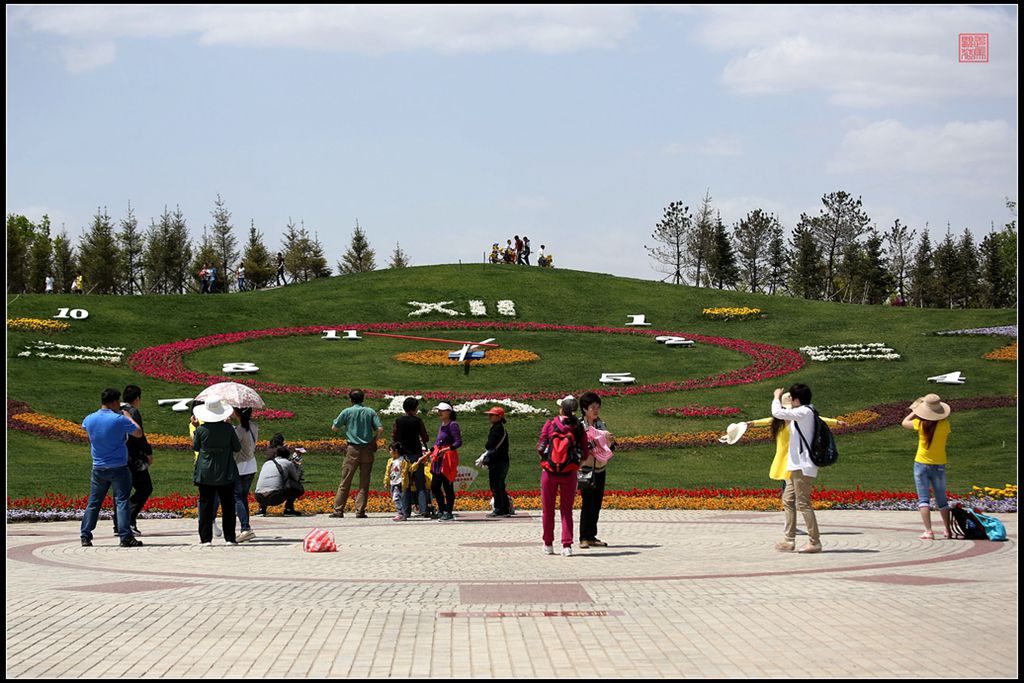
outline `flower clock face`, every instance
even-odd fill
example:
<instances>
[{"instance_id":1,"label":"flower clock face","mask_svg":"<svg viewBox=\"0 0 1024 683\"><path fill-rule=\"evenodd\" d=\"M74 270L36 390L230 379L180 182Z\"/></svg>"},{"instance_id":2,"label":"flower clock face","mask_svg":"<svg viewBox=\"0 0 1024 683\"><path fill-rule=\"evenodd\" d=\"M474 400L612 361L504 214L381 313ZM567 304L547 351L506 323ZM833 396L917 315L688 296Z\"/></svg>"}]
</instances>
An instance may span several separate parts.
<instances>
[{"instance_id":1,"label":"flower clock face","mask_svg":"<svg viewBox=\"0 0 1024 683\"><path fill-rule=\"evenodd\" d=\"M447 322L417 322L323 325L234 332L146 348L135 353L128 362L136 372L170 382L207 385L222 381L240 381L263 393L344 396L353 388L364 389L371 398L400 395L467 400L498 396L520 401L556 399L590 390L604 396L672 392L756 382L793 372L805 364L799 352L773 345L648 327L606 327L515 322L480 322L459 320ZM448 363L443 356L460 350L460 343L476 344L490 338L498 349L482 344L468 353L469 361ZM225 375L222 368L244 363L260 368L252 375ZM490 353L492 359L507 358L507 362L484 363ZM415 362L429 357L439 363ZM671 344L681 339L692 344ZM482 350L483 358L472 356Z\"/></svg>"}]
</instances>

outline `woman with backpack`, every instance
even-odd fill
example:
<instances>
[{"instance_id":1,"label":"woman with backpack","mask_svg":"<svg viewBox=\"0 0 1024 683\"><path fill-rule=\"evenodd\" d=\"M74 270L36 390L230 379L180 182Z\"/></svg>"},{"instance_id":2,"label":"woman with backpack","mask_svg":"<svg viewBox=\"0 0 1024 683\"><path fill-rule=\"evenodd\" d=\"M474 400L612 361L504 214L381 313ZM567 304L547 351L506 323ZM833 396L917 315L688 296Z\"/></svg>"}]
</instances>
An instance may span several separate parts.
<instances>
[{"instance_id":1,"label":"woman with backpack","mask_svg":"<svg viewBox=\"0 0 1024 683\"><path fill-rule=\"evenodd\" d=\"M554 525L554 508L556 493L560 498L562 556L572 557L573 529L572 511L577 487L577 473L580 462L589 456L589 447L585 427L574 414L578 407L578 401L570 395L556 403L560 406L560 414L546 421L542 429L537 447L541 460L541 489L543 542L545 555L553 555Z\"/></svg>"},{"instance_id":2,"label":"woman with backpack","mask_svg":"<svg viewBox=\"0 0 1024 683\"><path fill-rule=\"evenodd\" d=\"M946 495L946 467L947 459L946 444L951 429L947 418L951 412L950 406L942 402L937 394L929 394L916 400L910 407L910 413L900 424L905 428L918 432L918 445L914 465L914 477L919 499L918 505L925 531L919 538L923 540L934 540L930 512L930 488L933 493L945 528L944 539L953 538L950 523L950 511Z\"/></svg>"}]
</instances>

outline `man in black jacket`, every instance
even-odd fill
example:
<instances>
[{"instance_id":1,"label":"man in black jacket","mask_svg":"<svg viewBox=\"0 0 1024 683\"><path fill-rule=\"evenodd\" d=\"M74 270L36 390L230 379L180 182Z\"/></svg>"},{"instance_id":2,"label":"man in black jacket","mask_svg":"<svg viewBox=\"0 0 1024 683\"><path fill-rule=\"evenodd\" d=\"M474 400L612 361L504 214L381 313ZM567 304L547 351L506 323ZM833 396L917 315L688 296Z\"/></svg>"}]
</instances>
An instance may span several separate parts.
<instances>
[{"instance_id":1,"label":"man in black jacket","mask_svg":"<svg viewBox=\"0 0 1024 683\"><path fill-rule=\"evenodd\" d=\"M492 426L489 432L484 454L477 463L487 465L489 476L489 484L494 500L494 508L488 516L495 517L512 515L509 498L506 489L506 480L510 466L508 433L505 427L505 412L503 408L496 406L487 411Z\"/></svg>"},{"instance_id":2,"label":"man in black jacket","mask_svg":"<svg viewBox=\"0 0 1024 683\"><path fill-rule=\"evenodd\" d=\"M128 436L126 444L128 452L128 466L132 476L132 485L134 492L130 498L131 510L130 528L134 536L142 536L137 526L137 518L153 491L153 485L148 467L153 463L152 450L143 430L142 437ZM132 418L142 429L143 423L139 407L141 403L141 388L136 385L127 385L123 393L122 410L128 410ZM117 514L115 507L113 520L115 535L118 528Z\"/></svg>"}]
</instances>

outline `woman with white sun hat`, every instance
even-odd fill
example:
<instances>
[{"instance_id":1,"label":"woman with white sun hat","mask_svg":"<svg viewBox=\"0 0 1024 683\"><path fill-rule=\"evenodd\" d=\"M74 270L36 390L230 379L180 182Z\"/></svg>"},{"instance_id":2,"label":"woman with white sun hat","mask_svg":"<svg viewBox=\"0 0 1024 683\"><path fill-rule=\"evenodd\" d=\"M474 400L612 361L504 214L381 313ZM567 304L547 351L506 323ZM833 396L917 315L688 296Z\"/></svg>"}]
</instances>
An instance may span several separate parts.
<instances>
[{"instance_id":1,"label":"woman with white sun hat","mask_svg":"<svg viewBox=\"0 0 1024 683\"><path fill-rule=\"evenodd\" d=\"M208 546L212 544L213 528L218 498L222 501L223 531L225 542L230 545L236 545L235 529L236 515L233 502L235 484L239 477L234 454L242 450L241 443L233 427L225 422L234 412L234 408L221 400L215 400L193 407L194 420L201 423L197 425L193 437L193 450L198 453L195 465L194 482L199 488L199 512L198 527L201 545Z\"/></svg>"},{"instance_id":2,"label":"woman with white sun hat","mask_svg":"<svg viewBox=\"0 0 1024 683\"><path fill-rule=\"evenodd\" d=\"M926 540L934 540L930 513L931 491L934 495L945 529L945 538L951 538L950 514L946 493L947 440L951 430L948 420L951 410L949 405L941 401L937 394L929 394L914 401L910 408L910 412L901 423L903 427L918 432L918 445L914 465L914 477L919 499L918 505L925 531L919 538Z\"/></svg>"}]
</instances>

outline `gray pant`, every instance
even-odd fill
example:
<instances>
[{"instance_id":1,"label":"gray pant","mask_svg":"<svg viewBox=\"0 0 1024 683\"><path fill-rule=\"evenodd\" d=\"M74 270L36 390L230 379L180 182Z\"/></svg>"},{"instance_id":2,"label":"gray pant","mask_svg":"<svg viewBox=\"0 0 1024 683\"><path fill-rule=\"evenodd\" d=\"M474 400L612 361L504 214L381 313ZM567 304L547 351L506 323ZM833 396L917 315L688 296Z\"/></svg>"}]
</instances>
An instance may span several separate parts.
<instances>
[{"instance_id":1,"label":"gray pant","mask_svg":"<svg viewBox=\"0 0 1024 683\"><path fill-rule=\"evenodd\" d=\"M785 488L782 499L785 513L785 539L791 542L795 541L796 531L796 513L799 508L803 516L810 544L820 545L820 535L814 511L811 504L811 495L814 478L807 476L800 470L792 470L789 484Z\"/></svg>"}]
</instances>

